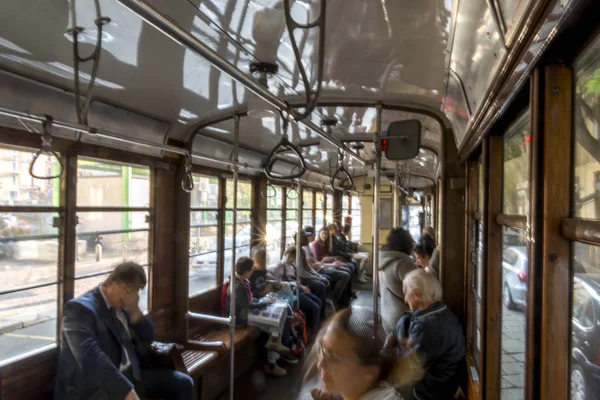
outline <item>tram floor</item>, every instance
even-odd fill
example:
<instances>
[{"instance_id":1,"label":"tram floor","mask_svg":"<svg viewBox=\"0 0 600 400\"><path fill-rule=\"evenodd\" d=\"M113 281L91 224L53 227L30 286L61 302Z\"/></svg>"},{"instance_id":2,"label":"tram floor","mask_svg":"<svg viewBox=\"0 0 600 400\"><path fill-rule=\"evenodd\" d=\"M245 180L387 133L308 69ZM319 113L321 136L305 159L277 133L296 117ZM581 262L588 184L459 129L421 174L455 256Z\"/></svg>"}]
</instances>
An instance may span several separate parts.
<instances>
[{"instance_id":1,"label":"tram floor","mask_svg":"<svg viewBox=\"0 0 600 400\"><path fill-rule=\"evenodd\" d=\"M318 379L311 380L303 382L306 356L296 365L288 365L281 364L287 371L287 375L279 378L264 375L264 363L260 362L255 365L237 379L234 391L234 399L243 400L312 400L311 390L319 385ZM364 284L353 283L353 290L357 292L357 298L352 302L352 306L365 307L372 309L372 283ZM219 400L229 400L229 393L225 393Z\"/></svg>"}]
</instances>

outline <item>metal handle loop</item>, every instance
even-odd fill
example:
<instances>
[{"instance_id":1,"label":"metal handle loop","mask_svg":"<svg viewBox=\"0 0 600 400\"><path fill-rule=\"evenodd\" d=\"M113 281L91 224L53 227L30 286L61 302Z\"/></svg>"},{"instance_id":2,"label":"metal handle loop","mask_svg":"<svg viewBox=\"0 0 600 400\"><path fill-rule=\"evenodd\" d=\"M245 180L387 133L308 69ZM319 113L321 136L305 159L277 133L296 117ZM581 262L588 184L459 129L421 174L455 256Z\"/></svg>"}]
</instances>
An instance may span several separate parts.
<instances>
[{"instance_id":1,"label":"metal handle loop","mask_svg":"<svg viewBox=\"0 0 600 400\"><path fill-rule=\"evenodd\" d=\"M190 153L186 153L185 156L185 167L184 165L185 170L183 178L181 184L182 189L187 193L191 193L195 186L193 180L193 176L191 171L192 167L192 158Z\"/></svg>"},{"instance_id":2,"label":"metal handle loop","mask_svg":"<svg viewBox=\"0 0 600 400\"><path fill-rule=\"evenodd\" d=\"M64 167L62 161L58 154L52 149L52 141L51 130L53 122L53 118L50 116L46 116L46 120L42 124L43 128L41 148L35 154L29 166L29 175L36 179L49 180L59 178L63 175ZM34 171L35 164L42 153L55 158L59 165L60 170L57 174L45 176L36 175Z\"/></svg>"},{"instance_id":3,"label":"metal handle loop","mask_svg":"<svg viewBox=\"0 0 600 400\"><path fill-rule=\"evenodd\" d=\"M265 164L264 171L267 177L271 179L288 180L299 178L305 173L306 169L305 161L300 152L298 148L289 141L285 135L281 140L270 152L265 160ZM301 170L297 173L288 175L274 175L272 171L272 167L277 160L276 155L280 149L285 150L290 150L297 156L300 163Z\"/></svg>"},{"instance_id":4,"label":"metal handle loop","mask_svg":"<svg viewBox=\"0 0 600 400\"><path fill-rule=\"evenodd\" d=\"M261 197L265 198L266 199L276 197L277 193L275 188L273 185L269 184L267 184L267 185L263 191L261 191ZM273 194L269 195L269 188L271 188Z\"/></svg>"},{"instance_id":5,"label":"metal handle loop","mask_svg":"<svg viewBox=\"0 0 600 400\"><path fill-rule=\"evenodd\" d=\"M289 200L295 200L299 199L300 196L298 191L299 190L294 187L290 188L289 188L286 193L286 198ZM290 194L291 192L295 193L295 196L291 197L290 198Z\"/></svg>"},{"instance_id":6,"label":"metal handle loop","mask_svg":"<svg viewBox=\"0 0 600 400\"><path fill-rule=\"evenodd\" d=\"M347 191L351 190L354 186L353 178L352 177L347 170L342 164L336 171L331 178L331 185L335 191ZM336 177L340 174L346 175L342 182L340 187L336 187L335 184ZM349 183L349 185L344 185L345 181Z\"/></svg>"}]
</instances>

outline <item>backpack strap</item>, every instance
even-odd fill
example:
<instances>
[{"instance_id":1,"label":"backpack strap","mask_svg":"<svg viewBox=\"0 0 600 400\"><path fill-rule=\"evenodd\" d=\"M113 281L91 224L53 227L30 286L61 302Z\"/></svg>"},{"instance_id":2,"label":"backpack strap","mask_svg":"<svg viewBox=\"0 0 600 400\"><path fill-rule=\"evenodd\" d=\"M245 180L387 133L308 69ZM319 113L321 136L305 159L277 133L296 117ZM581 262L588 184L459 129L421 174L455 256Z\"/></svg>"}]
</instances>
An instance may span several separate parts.
<instances>
[{"instance_id":1,"label":"backpack strap","mask_svg":"<svg viewBox=\"0 0 600 400\"><path fill-rule=\"evenodd\" d=\"M227 295L227 291L229 287L230 281L228 280L223 283L221 291L221 315L224 317L228 316L227 314L226 305Z\"/></svg>"}]
</instances>

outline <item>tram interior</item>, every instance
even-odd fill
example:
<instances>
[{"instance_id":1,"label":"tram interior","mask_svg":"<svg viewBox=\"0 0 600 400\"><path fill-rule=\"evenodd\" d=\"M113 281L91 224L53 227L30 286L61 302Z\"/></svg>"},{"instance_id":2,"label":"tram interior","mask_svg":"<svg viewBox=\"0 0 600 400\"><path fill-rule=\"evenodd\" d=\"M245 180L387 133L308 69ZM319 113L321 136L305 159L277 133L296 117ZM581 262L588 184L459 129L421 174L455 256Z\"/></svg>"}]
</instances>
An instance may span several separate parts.
<instances>
[{"instance_id":1,"label":"tram interior","mask_svg":"<svg viewBox=\"0 0 600 400\"><path fill-rule=\"evenodd\" d=\"M461 322L465 339L465 367L457 396L470 399L594 399L600 397L600 199L600 76L598 2L587 0L422 0L418 1L304 0L88 0L16 1L0 0L0 399L57 399L53 397L65 304L102 285L118 263L130 261L142 266L149 281L139 294L139 309L152 320L159 343L176 343L176 368L194 379L194 399L309 399L319 380L303 381L303 359L282 378L265 377L256 327L231 329L231 312L222 314L223 284L235 275L236 260L250 256L257 245L265 248L270 269L284 259L286 250L303 238L302 227L347 226L352 249L370 256L367 284L353 280L355 296L350 308L371 310L377 330L381 310L379 254L391 230L402 226L418 244L425 226L434 228L440 266L436 273L444 303Z\"/></svg>"}]
</instances>

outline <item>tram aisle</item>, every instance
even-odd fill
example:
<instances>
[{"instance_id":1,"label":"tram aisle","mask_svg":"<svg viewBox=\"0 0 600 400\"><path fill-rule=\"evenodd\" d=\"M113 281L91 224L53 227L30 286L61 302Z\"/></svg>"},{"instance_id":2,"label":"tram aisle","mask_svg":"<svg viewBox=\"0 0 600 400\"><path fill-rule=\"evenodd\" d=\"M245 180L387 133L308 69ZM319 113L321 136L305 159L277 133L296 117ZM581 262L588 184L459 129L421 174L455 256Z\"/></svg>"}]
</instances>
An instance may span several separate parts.
<instances>
[{"instance_id":1,"label":"tram aisle","mask_svg":"<svg viewBox=\"0 0 600 400\"><path fill-rule=\"evenodd\" d=\"M267 376L265 378L263 367L264 363L258 363L236 381L235 394L235 399L244 400L312 400L311 390L318 385L318 378L313 381L303 383L304 363L305 357L296 365L284 365L288 373L285 377L278 378ZM353 287L357 294L357 298L352 303L352 307L363 307L372 309L372 283L362 284L353 282ZM226 393L219 400L228 400L230 394Z\"/></svg>"}]
</instances>

